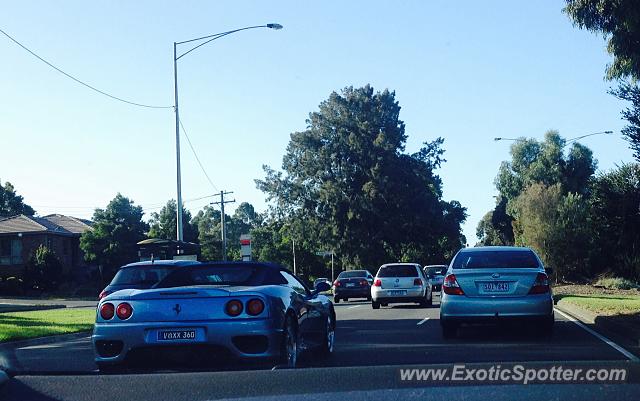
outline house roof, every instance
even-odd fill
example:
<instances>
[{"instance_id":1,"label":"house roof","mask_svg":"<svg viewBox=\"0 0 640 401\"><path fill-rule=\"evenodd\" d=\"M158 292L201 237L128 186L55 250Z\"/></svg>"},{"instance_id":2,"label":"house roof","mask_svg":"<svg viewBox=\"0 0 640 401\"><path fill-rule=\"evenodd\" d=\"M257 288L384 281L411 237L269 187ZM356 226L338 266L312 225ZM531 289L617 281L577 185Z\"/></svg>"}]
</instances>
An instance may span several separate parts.
<instances>
[{"instance_id":1,"label":"house roof","mask_svg":"<svg viewBox=\"0 0 640 401\"><path fill-rule=\"evenodd\" d=\"M9 217L0 218L0 234L37 233L54 233L64 235L77 235L92 228L90 222L63 215L50 215L42 217L35 217L23 215L18 215Z\"/></svg>"},{"instance_id":2,"label":"house roof","mask_svg":"<svg viewBox=\"0 0 640 401\"><path fill-rule=\"evenodd\" d=\"M88 220L57 214L53 214L42 217L50 222L63 228L73 233L80 234L90 229L92 225L92 222Z\"/></svg>"}]
</instances>

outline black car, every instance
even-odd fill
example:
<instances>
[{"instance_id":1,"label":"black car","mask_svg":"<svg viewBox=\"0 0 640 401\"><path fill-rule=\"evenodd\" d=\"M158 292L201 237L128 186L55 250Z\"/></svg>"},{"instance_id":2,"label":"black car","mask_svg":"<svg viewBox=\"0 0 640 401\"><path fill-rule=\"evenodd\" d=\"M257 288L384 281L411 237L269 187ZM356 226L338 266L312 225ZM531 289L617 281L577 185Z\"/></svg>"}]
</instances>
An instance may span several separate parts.
<instances>
[{"instance_id":1,"label":"black car","mask_svg":"<svg viewBox=\"0 0 640 401\"><path fill-rule=\"evenodd\" d=\"M110 283L99 295L99 300L116 291L124 289L147 289L151 288L175 269L201 263L197 261L177 260L155 260L157 261L138 262L125 265L120 268Z\"/></svg>"},{"instance_id":2,"label":"black car","mask_svg":"<svg viewBox=\"0 0 640 401\"><path fill-rule=\"evenodd\" d=\"M346 301L350 298L365 298L370 301L371 297L371 293L370 291L372 279L372 275L366 270L351 270L341 272L334 283L334 302L338 304L341 299Z\"/></svg>"}]
</instances>

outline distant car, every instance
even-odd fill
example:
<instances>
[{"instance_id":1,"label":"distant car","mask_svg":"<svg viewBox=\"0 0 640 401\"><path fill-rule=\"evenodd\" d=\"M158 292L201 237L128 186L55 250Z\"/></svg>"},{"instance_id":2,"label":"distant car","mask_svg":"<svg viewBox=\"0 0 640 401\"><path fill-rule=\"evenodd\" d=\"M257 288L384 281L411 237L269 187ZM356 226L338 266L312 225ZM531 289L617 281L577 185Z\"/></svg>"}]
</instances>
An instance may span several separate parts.
<instances>
[{"instance_id":1,"label":"distant car","mask_svg":"<svg viewBox=\"0 0 640 401\"><path fill-rule=\"evenodd\" d=\"M317 278L314 282L314 287L315 287L321 282L325 282L331 284L330 280L327 278Z\"/></svg>"},{"instance_id":2,"label":"distant car","mask_svg":"<svg viewBox=\"0 0 640 401\"><path fill-rule=\"evenodd\" d=\"M503 320L530 320L536 322L536 327L546 335L551 334L554 323L553 301L550 282L542 262L532 249L521 247L476 247L461 249L454 258L444 278L440 310L440 322L444 338L455 337L459 324L474 322L495 322Z\"/></svg>"},{"instance_id":3,"label":"distant car","mask_svg":"<svg viewBox=\"0 0 640 401\"><path fill-rule=\"evenodd\" d=\"M333 353L335 333L335 314L331 300L320 293L330 289L329 283L321 283L312 291L288 270L278 265L252 262L217 262L191 265L172 270L151 289L133 289L121 290L106 296L99 303L92 339L96 356L95 361L101 371L112 371L131 359L144 361L166 352L189 358L215 358L222 355L243 359L276 359L288 367L295 367L301 350L316 349L321 356Z\"/></svg>"},{"instance_id":4,"label":"distant car","mask_svg":"<svg viewBox=\"0 0 640 401\"><path fill-rule=\"evenodd\" d=\"M447 271L448 267L447 265L428 265L423 268L424 273L428 280L432 288L432 291L436 292L440 292L442 284L444 280L444 276L446 271Z\"/></svg>"},{"instance_id":5,"label":"distant car","mask_svg":"<svg viewBox=\"0 0 640 401\"><path fill-rule=\"evenodd\" d=\"M334 283L334 302L338 303L342 300L347 301L351 298L365 298L370 301L370 283L368 279L371 274L366 270L350 270L348 271L344 271L340 273Z\"/></svg>"},{"instance_id":6,"label":"distant car","mask_svg":"<svg viewBox=\"0 0 640 401\"><path fill-rule=\"evenodd\" d=\"M118 271L110 283L99 295L99 300L116 291L123 289L146 289L151 288L175 269L201 263L197 261L173 260L157 260L155 261L135 262L120 267Z\"/></svg>"},{"instance_id":7,"label":"distant car","mask_svg":"<svg viewBox=\"0 0 640 401\"><path fill-rule=\"evenodd\" d=\"M386 306L391 303L417 303L424 307L432 306L432 292L431 287L428 282L420 265L411 263L394 263L382 265L379 269L375 277L373 286L371 287L372 309L379 309L381 305Z\"/></svg>"}]
</instances>

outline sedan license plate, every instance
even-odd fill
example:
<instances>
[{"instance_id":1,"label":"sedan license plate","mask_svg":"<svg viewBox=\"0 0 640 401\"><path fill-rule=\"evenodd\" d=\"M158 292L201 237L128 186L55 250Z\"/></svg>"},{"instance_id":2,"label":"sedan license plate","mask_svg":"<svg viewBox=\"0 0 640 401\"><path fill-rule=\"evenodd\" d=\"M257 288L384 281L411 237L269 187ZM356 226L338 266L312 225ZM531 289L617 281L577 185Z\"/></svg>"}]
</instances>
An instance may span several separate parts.
<instances>
[{"instance_id":1,"label":"sedan license plate","mask_svg":"<svg viewBox=\"0 0 640 401\"><path fill-rule=\"evenodd\" d=\"M490 282L486 283L482 283L482 291L486 293L500 293L509 292L509 283L507 282Z\"/></svg>"},{"instance_id":2,"label":"sedan license plate","mask_svg":"<svg viewBox=\"0 0 640 401\"><path fill-rule=\"evenodd\" d=\"M389 290L387 294L393 296L406 295L406 290Z\"/></svg>"},{"instance_id":3,"label":"sedan license plate","mask_svg":"<svg viewBox=\"0 0 640 401\"><path fill-rule=\"evenodd\" d=\"M196 337L196 330L192 329L183 329L181 330L163 330L159 331L157 335L159 341L167 341L180 340L195 341Z\"/></svg>"},{"instance_id":4,"label":"sedan license plate","mask_svg":"<svg viewBox=\"0 0 640 401\"><path fill-rule=\"evenodd\" d=\"M346 287L355 287L355 284L353 283L348 283L347 282Z\"/></svg>"}]
</instances>

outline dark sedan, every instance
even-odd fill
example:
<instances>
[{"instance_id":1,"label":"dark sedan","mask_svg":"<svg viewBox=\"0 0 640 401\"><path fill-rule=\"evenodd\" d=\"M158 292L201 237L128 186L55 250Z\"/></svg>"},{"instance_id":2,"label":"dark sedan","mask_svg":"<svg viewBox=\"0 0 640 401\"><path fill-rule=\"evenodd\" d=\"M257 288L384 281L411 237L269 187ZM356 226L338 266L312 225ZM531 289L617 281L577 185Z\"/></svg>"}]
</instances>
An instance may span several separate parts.
<instances>
[{"instance_id":1,"label":"dark sedan","mask_svg":"<svg viewBox=\"0 0 640 401\"><path fill-rule=\"evenodd\" d=\"M334 283L334 302L339 303L341 299L347 302L349 298L365 298L370 301L371 295L370 291L371 285L369 278L372 275L366 270L342 271Z\"/></svg>"}]
</instances>

